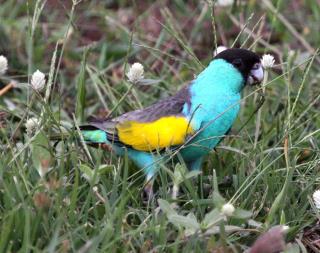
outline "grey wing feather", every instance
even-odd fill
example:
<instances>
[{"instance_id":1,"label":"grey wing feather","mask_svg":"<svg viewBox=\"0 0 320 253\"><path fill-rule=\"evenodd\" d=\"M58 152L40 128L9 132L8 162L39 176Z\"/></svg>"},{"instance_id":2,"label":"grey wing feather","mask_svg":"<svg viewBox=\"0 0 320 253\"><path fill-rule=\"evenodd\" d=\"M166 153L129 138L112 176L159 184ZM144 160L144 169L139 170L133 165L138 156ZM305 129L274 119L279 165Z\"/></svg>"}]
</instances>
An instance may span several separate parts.
<instances>
[{"instance_id":1,"label":"grey wing feather","mask_svg":"<svg viewBox=\"0 0 320 253\"><path fill-rule=\"evenodd\" d=\"M119 123L127 121L150 122L154 121L164 116L177 115L181 114L184 106L186 103L190 107L191 102L190 101L190 97L189 84L188 86L183 87L180 91L173 96L167 98L159 101L156 103L150 106L140 110L131 111L113 119L110 121Z\"/></svg>"},{"instance_id":2,"label":"grey wing feather","mask_svg":"<svg viewBox=\"0 0 320 253\"><path fill-rule=\"evenodd\" d=\"M120 141L116 132L116 125L128 121L147 122L151 122L165 116L176 115L181 115L183 108L185 104L190 108L191 104L190 85L188 85L179 90L175 95L159 101L152 105L143 109L128 112L117 117L110 119L97 119L91 122L87 125L81 126L81 130L88 130L99 129L104 130L107 134L108 140L114 142L120 142Z\"/></svg>"},{"instance_id":3,"label":"grey wing feather","mask_svg":"<svg viewBox=\"0 0 320 253\"><path fill-rule=\"evenodd\" d=\"M164 116L177 115L181 114L184 106L186 103L190 109L191 101L189 88L189 85L187 85L178 92L175 95L159 101L156 103L143 109L128 112L121 115L117 117L110 119L97 119L89 124L93 126L103 130L114 129L117 124L127 121L147 122L151 122L156 120Z\"/></svg>"}]
</instances>

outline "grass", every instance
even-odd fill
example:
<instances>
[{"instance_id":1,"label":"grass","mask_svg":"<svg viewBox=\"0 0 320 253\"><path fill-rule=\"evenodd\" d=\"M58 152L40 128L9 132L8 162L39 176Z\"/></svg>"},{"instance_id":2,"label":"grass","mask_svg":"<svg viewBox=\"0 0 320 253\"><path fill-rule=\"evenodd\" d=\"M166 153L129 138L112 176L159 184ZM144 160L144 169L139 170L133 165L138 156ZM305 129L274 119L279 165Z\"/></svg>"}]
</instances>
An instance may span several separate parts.
<instances>
[{"instance_id":1,"label":"grass","mask_svg":"<svg viewBox=\"0 0 320 253\"><path fill-rule=\"evenodd\" d=\"M229 8L213 7L212 2L182 1L106 1L7 1L0 1L0 53L9 59L9 69L6 75L0 77L0 90L14 80L15 85L0 96L0 252L206 252L242 252L248 249L259 235L271 227L281 224L289 225L286 252L319 252L320 246L315 242L319 212L312 201L312 193L319 188L319 96L319 50L320 35L317 31L320 20L320 8L317 0L291 1L238 1ZM92 115L105 116L110 114L115 116L127 111L148 105L162 97L173 94L203 69L211 60L215 42L229 46L234 45L252 49L260 54L269 53L275 55L277 65L269 73L265 85L265 101L258 116L254 113L259 103L259 87L245 89L241 105L242 109L230 135L208 156L202 174L187 172L181 164L165 164L156 179L156 201L145 204L141 196L145 176L126 157L119 159L108 152L82 145L73 127L89 120ZM137 61L144 64L146 78L156 80L148 85L132 86L126 81L125 74L129 64ZM46 73L46 89L39 93L32 91L27 84L36 68ZM27 136L24 124L31 117L41 118L40 126L32 137ZM234 216L225 221L220 213L221 206L229 201L237 208ZM180 185L181 193L175 198L170 191L173 185ZM64 138L62 142L50 141L49 136L57 134ZM226 177L232 178L232 182L224 184ZM63 136L66 130L70 136Z\"/></svg>"}]
</instances>

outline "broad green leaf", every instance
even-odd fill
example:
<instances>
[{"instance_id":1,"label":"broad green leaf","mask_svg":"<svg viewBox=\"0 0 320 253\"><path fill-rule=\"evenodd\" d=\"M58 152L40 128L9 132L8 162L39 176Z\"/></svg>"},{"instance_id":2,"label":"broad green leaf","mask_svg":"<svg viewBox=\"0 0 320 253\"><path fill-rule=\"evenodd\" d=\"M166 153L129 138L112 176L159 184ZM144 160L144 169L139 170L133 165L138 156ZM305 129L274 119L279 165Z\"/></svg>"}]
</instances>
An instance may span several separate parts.
<instances>
[{"instance_id":1,"label":"broad green leaf","mask_svg":"<svg viewBox=\"0 0 320 253\"><path fill-rule=\"evenodd\" d=\"M200 229L200 224L191 217L188 217L176 214L170 214L172 215L168 215L168 217L169 221L178 227L183 227L187 229L191 229L195 230L195 231Z\"/></svg>"},{"instance_id":2,"label":"broad green leaf","mask_svg":"<svg viewBox=\"0 0 320 253\"><path fill-rule=\"evenodd\" d=\"M226 203L225 199L221 196L219 192L215 191L214 191L212 195L213 202L214 204L217 208L221 208L223 204L224 205Z\"/></svg>"},{"instance_id":3,"label":"broad green leaf","mask_svg":"<svg viewBox=\"0 0 320 253\"><path fill-rule=\"evenodd\" d=\"M185 172L186 174L186 168L180 164L178 164L180 163L176 164L174 171L174 179L173 179L176 185L179 185L182 181L183 183Z\"/></svg>"},{"instance_id":4,"label":"broad green leaf","mask_svg":"<svg viewBox=\"0 0 320 253\"><path fill-rule=\"evenodd\" d=\"M167 216L169 215L173 215L177 214L177 213L167 201L162 199L158 199L158 203L161 209Z\"/></svg>"},{"instance_id":5,"label":"broad green leaf","mask_svg":"<svg viewBox=\"0 0 320 253\"><path fill-rule=\"evenodd\" d=\"M82 172L82 176L89 182L95 184L99 181L99 177L98 177L97 173L95 174L94 170L93 170L88 166L84 164L81 164L79 167L80 171Z\"/></svg>"},{"instance_id":6,"label":"broad green leaf","mask_svg":"<svg viewBox=\"0 0 320 253\"><path fill-rule=\"evenodd\" d=\"M196 233L197 231L193 229L186 229L184 230L184 234L187 238L188 237Z\"/></svg>"},{"instance_id":7,"label":"broad green leaf","mask_svg":"<svg viewBox=\"0 0 320 253\"><path fill-rule=\"evenodd\" d=\"M282 225L286 224L286 219L284 211L283 210L281 211L280 224Z\"/></svg>"},{"instance_id":8,"label":"broad green leaf","mask_svg":"<svg viewBox=\"0 0 320 253\"><path fill-rule=\"evenodd\" d=\"M195 223L198 223L197 219L193 212L192 212L188 213L189 214L185 217L192 219Z\"/></svg>"},{"instance_id":9,"label":"broad green leaf","mask_svg":"<svg viewBox=\"0 0 320 253\"><path fill-rule=\"evenodd\" d=\"M248 219L252 216L252 212L248 211L238 208L234 211L234 212L232 216L236 218L243 219Z\"/></svg>"},{"instance_id":10,"label":"broad green leaf","mask_svg":"<svg viewBox=\"0 0 320 253\"><path fill-rule=\"evenodd\" d=\"M99 166L98 171L99 175L106 174L107 174L113 171L115 167L116 166L108 164L104 164Z\"/></svg>"},{"instance_id":11,"label":"broad green leaf","mask_svg":"<svg viewBox=\"0 0 320 253\"><path fill-rule=\"evenodd\" d=\"M158 79L144 79L142 80L141 80L137 83L140 85L145 85L145 86L158 84L159 83L163 81L164 80Z\"/></svg>"},{"instance_id":12,"label":"broad green leaf","mask_svg":"<svg viewBox=\"0 0 320 253\"><path fill-rule=\"evenodd\" d=\"M39 132L31 144L32 152L32 158L34 166L37 168L38 172L41 177L44 177L51 167L52 160L52 156L49 150L50 146L50 144L46 136L43 132Z\"/></svg>"},{"instance_id":13,"label":"broad green leaf","mask_svg":"<svg viewBox=\"0 0 320 253\"><path fill-rule=\"evenodd\" d=\"M216 224L223 219L224 216L221 213L217 207L210 212L206 214L202 222L201 223L201 227L205 229L206 229Z\"/></svg>"},{"instance_id":14,"label":"broad green leaf","mask_svg":"<svg viewBox=\"0 0 320 253\"><path fill-rule=\"evenodd\" d=\"M252 219L250 219L247 221L249 226L252 227L261 229L263 225L263 223L256 221Z\"/></svg>"},{"instance_id":15,"label":"broad green leaf","mask_svg":"<svg viewBox=\"0 0 320 253\"><path fill-rule=\"evenodd\" d=\"M197 176L201 174L202 172L198 170L196 170L188 172L185 176L185 179L189 179Z\"/></svg>"},{"instance_id":16,"label":"broad green leaf","mask_svg":"<svg viewBox=\"0 0 320 253\"><path fill-rule=\"evenodd\" d=\"M227 225L225 227L225 232L227 233L231 233L239 231L241 231L244 229L242 228L237 226ZM207 235L219 234L221 233L220 230L220 226L213 226L213 227L209 229L204 233Z\"/></svg>"}]
</instances>

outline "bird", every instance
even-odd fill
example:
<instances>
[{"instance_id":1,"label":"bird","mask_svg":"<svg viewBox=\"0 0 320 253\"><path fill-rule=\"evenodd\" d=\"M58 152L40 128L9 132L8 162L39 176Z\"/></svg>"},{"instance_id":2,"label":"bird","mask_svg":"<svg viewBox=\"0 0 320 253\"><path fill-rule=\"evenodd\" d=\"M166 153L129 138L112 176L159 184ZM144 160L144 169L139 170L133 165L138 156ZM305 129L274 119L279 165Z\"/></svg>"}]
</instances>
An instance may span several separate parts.
<instances>
[{"instance_id":1,"label":"bird","mask_svg":"<svg viewBox=\"0 0 320 253\"><path fill-rule=\"evenodd\" d=\"M167 158L170 150L177 156L181 157L189 170L199 171L205 158L222 140L229 132L240 110L240 103L242 90L247 85L253 85L261 83L264 76L264 72L260 57L250 50L238 48L229 48L217 54L205 69L193 80L183 87L174 95L163 99L145 108L127 112L117 117L95 120L79 127L85 142L93 145L102 144L117 155L122 156L126 154L145 174L146 182L145 191L151 195L152 191L152 180L159 169L159 164Z\"/></svg>"}]
</instances>

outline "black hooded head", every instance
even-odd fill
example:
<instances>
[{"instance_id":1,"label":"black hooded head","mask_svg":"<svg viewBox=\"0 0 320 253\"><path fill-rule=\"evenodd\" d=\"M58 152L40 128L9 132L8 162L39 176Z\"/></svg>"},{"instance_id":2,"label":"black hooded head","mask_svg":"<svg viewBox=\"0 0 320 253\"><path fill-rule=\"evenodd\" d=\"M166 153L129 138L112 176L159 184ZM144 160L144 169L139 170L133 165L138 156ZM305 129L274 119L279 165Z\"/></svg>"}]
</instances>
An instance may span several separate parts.
<instances>
[{"instance_id":1,"label":"black hooded head","mask_svg":"<svg viewBox=\"0 0 320 253\"><path fill-rule=\"evenodd\" d=\"M230 48L232 49L227 49L223 51L216 55L214 59L223 59L234 66L235 68L239 70L243 77L246 82L253 83L258 83L262 81L263 77L263 70L260 61L260 57L256 54L249 50L244 49Z\"/></svg>"}]
</instances>

